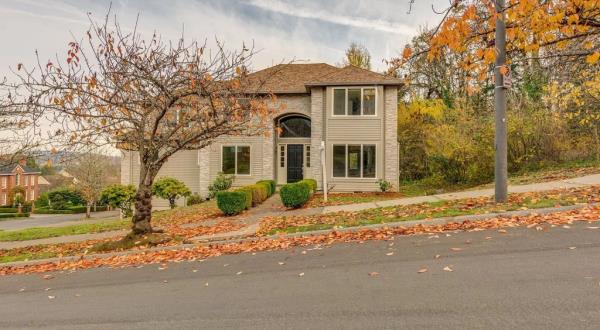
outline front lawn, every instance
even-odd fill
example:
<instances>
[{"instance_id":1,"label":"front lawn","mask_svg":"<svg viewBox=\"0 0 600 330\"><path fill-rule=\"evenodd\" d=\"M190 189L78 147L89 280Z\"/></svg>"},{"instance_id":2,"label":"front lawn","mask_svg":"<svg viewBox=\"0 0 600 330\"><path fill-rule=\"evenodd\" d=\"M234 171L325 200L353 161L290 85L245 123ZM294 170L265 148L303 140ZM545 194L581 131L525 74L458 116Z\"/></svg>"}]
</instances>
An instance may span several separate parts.
<instances>
[{"instance_id":1,"label":"front lawn","mask_svg":"<svg viewBox=\"0 0 600 330\"><path fill-rule=\"evenodd\" d=\"M463 199L461 200L445 201L371 209L355 212L339 212L321 215L305 216L289 216L267 217L261 219L258 235L270 235L280 233L290 233L376 224L464 215L482 214L524 209L531 209L571 205L582 203L600 202L600 186L557 190L544 192L513 194L509 195L509 202L504 204L497 204L489 197Z\"/></svg>"},{"instance_id":2,"label":"front lawn","mask_svg":"<svg viewBox=\"0 0 600 330\"><path fill-rule=\"evenodd\" d=\"M108 221L97 223L79 224L70 226L58 227L38 227L12 231L4 231L0 232L0 241L22 241L55 237L103 232L126 229L130 227L130 220L106 220Z\"/></svg>"}]
</instances>

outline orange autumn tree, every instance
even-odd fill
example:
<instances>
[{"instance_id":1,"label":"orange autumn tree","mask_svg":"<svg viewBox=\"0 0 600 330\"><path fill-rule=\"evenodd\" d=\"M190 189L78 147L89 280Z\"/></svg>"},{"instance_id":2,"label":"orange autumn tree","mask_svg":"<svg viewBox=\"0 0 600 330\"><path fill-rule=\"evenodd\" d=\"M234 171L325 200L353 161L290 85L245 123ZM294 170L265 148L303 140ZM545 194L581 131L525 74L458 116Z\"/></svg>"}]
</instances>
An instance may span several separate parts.
<instances>
[{"instance_id":1,"label":"orange autumn tree","mask_svg":"<svg viewBox=\"0 0 600 330\"><path fill-rule=\"evenodd\" d=\"M158 172L168 159L178 151L199 149L209 146L216 138L227 135L252 135L263 134L272 115L277 110L272 107L274 96L254 93L264 82L249 79L246 70L255 51L244 47L238 51L226 51L220 42L211 50L195 42L185 43L183 38L174 42L165 42L156 33L146 40L134 29L129 32L122 30L116 20L112 24L108 16L101 24L90 18L91 25L83 42L70 42L66 59L37 63L34 67L19 64L15 71L17 83L2 83L0 87L13 91L11 99L0 103L0 108L23 109L44 113L56 129L54 143L63 142L67 148L96 147L108 144L139 153L140 166L132 228L132 235L151 233L152 185Z\"/></svg>"},{"instance_id":2,"label":"orange autumn tree","mask_svg":"<svg viewBox=\"0 0 600 330\"><path fill-rule=\"evenodd\" d=\"M583 61L589 65L597 65L600 58L600 0L507 0L505 8L508 64L534 59L540 61L558 59L562 61ZM457 64L459 68L468 73L468 78L472 83L471 88L477 88L478 82L488 78L496 59L495 38L496 12L494 0L453 0L451 6L441 13L442 17L440 24L429 33L426 48L415 51L408 44L404 49L401 57L391 60L392 70L403 66L421 55L426 54L428 59L432 60L446 55L450 53L460 55L460 60Z\"/></svg>"}]
</instances>

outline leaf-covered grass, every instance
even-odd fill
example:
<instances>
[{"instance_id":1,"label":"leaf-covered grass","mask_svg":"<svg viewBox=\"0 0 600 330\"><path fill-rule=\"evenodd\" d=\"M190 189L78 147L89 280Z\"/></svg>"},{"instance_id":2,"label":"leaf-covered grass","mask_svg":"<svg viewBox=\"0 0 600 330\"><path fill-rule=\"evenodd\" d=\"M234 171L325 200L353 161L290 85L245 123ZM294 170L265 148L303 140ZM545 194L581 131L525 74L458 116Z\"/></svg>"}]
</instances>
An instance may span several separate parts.
<instances>
[{"instance_id":1,"label":"leaf-covered grass","mask_svg":"<svg viewBox=\"0 0 600 330\"><path fill-rule=\"evenodd\" d=\"M328 201L325 203L322 193L314 194L310 201L304 206L308 208L335 205L340 205L373 202L385 200L402 198L405 195L395 192L388 192L384 193L378 192L365 192L361 193L332 193L328 194Z\"/></svg>"},{"instance_id":2,"label":"leaf-covered grass","mask_svg":"<svg viewBox=\"0 0 600 330\"><path fill-rule=\"evenodd\" d=\"M125 229L130 227L130 220L110 220L105 222L73 225L62 227L37 227L13 231L6 231L0 232L0 241L22 241L55 237L73 235L95 233Z\"/></svg>"},{"instance_id":3,"label":"leaf-covered grass","mask_svg":"<svg viewBox=\"0 0 600 330\"><path fill-rule=\"evenodd\" d=\"M432 202L419 204L371 209L355 212L339 212L327 214L308 216L292 216L266 217L261 220L259 232L260 235L270 235L280 233L292 233L337 228L349 227L405 221L479 214L495 213L499 212L572 205L580 203L600 202L600 186L574 189L555 190L546 192L511 194L508 203L496 204L490 197L464 199L460 200Z\"/></svg>"},{"instance_id":4,"label":"leaf-covered grass","mask_svg":"<svg viewBox=\"0 0 600 330\"><path fill-rule=\"evenodd\" d=\"M59 256L57 254L53 252L49 252L33 253L26 252L24 253L20 253L12 255L10 255L0 256L0 263L4 263L21 261L30 260L35 260L51 258Z\"/></svg>"},{"instance_id":5,"label":"leaf-covered grass","mask_svg":"<svg viewBox=\"0 0 600 330\"><path fill-rule=\"evenodd\" d=\"M556 165L548 166L544 168L535 170L524 171L517 173L509 174L509 183L515 185L519 185L560 180L600 173L600 162L592 160L580 161L568 162ZM480 189L493 187L493 182L481 185L475 183L471 184L467 183L459 184L435 183L430 180L426 179L425 180L405 181L400 183L399 193L407 197L421 196L451 192L469 189Z\"/></svg>"}]
</instances>

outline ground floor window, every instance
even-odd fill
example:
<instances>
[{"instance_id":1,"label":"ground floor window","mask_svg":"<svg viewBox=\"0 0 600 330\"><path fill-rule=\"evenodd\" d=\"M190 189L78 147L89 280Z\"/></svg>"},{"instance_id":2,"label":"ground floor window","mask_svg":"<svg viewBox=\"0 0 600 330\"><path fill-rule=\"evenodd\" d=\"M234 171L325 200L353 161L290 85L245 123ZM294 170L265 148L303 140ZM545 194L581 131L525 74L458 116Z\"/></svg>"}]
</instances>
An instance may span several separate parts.
<instances>
[{"instance_id":1,"label":"ground floor window","mask_svg":"<svg viewBox=\"0 0 600 330\"><path fill-rule=\"evenodd\" d=\"M367 144L348 144L346 145L333 145L333 177L360 178L376 178L376 146Z\"/></svg>"},{"instance_id":2,"label":"ground floor window","mask_svg":"<svg viewBox=\"0 0 600 330\"><path fill-rule=\"evenodd\" d=\"M237 146L223 146L222 151L222 172L226 174L243 175L250 175L250 146Z\"/></svg>"}]
</instances>

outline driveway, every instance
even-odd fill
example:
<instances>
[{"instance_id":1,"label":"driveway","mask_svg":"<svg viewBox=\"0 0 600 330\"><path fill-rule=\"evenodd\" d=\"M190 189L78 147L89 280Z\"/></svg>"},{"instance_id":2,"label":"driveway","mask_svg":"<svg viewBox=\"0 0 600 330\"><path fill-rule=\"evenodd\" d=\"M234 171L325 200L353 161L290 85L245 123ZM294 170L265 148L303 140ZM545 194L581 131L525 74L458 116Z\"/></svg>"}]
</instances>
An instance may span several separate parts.
<instances>
[{"instance_id":1,"label":"driveway","mask_svg":"<svg viewBox=\"0 0 600 330\"><path fill-rule=\"evenodd\" d=\"M43 275L8 276L0 279L0 328L103 329L107 328L148 329L230 329L466 329L597 329L600 322L600 231L597 224L579 223L542 231L523 228L508 229L506 234L496 231L482 231L396 237L394 241L370 241L363 244L349 243L321 247L315 246L280 251L217 257L201 262L186 262L119 269L100 268L82 271L54 273L52 279L43 279Z\"/></svg>"},{"instance_id":2,"label":"driveway","mask_svg":"<svg viewBox=\"0 0 600 330\"><path fill-rule=\"evenodd\" d=\"M103 212L98 212L92 213L91 219L86 219L84 214L33 214L28 218L19 218L15 220L8 220L0 221L0 230L17 230L35 227L59 227L74 224L98 222L102 221L108 218L117 218L119 215L118 211L105 211Z\"/></svg>"}]
</instances>

